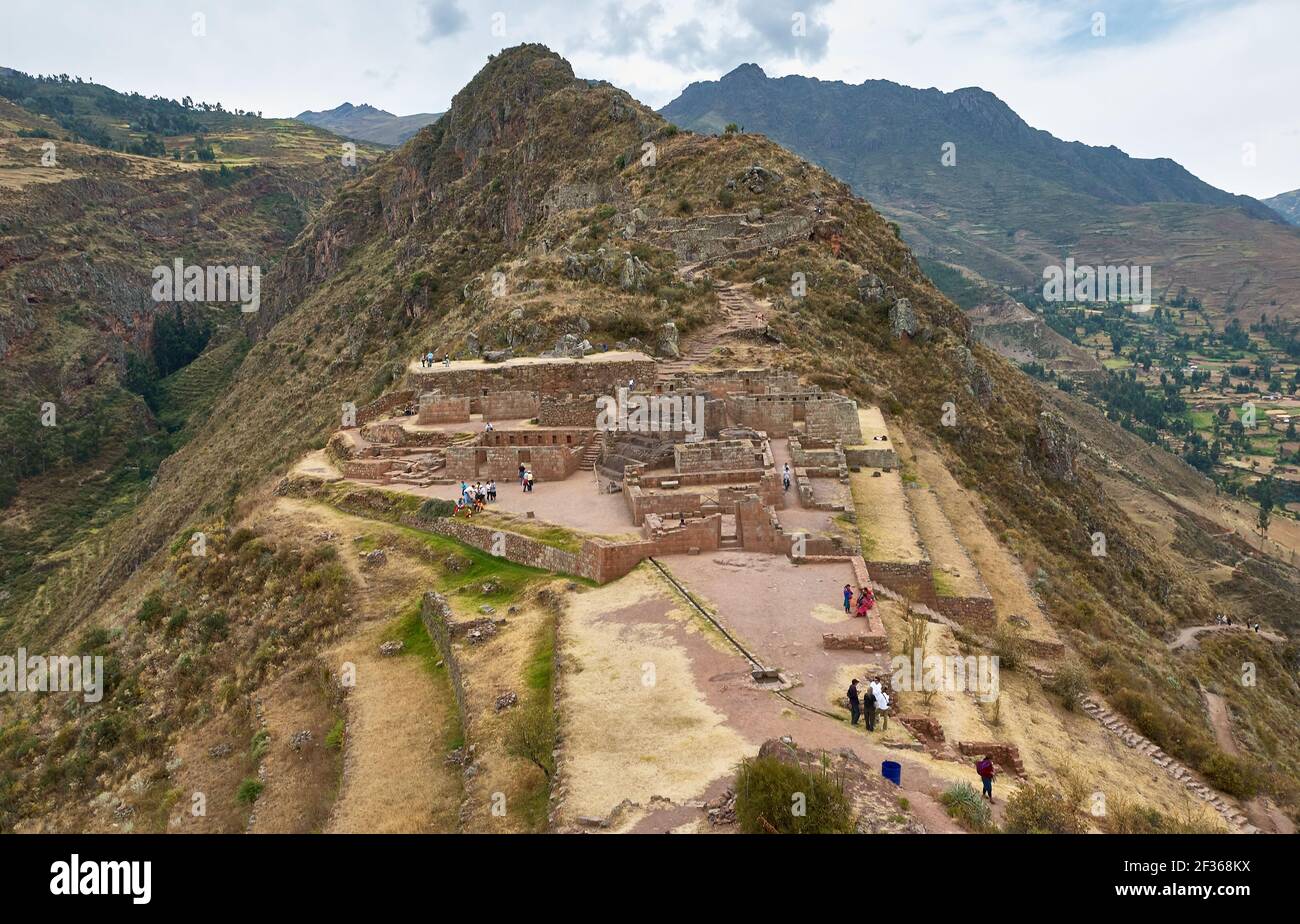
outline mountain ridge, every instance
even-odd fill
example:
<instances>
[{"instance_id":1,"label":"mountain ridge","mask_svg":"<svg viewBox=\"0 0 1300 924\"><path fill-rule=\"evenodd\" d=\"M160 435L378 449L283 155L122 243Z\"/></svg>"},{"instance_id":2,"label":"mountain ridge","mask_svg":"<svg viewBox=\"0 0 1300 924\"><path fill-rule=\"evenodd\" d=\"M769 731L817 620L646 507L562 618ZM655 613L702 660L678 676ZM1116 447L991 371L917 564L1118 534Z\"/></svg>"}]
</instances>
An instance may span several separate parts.
<instances>
[{"instance_id":1,"label":"mountain ridge","mask_svg":"<svg viewBox=\"0 0 1300 924\"><path fill-rule=\"evenodd\" d=\"M443 113L417 113L401 117L365 103L358 105L345 102L330 110L316 111L306 110L293 117L298 121L325 129L345 137L353 138L394 147L403 143L426 125L436 121Z\"/></svg>"}]
</instances>

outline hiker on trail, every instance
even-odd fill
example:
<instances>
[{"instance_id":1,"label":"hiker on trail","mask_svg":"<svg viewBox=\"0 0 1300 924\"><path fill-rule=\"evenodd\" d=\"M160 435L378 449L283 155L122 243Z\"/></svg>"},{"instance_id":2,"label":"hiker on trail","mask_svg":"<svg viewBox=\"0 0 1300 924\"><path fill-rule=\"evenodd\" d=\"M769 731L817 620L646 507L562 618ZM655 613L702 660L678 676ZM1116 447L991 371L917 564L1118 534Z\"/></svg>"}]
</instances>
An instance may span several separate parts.
<instances>
[{"instance_id":1,"label":"hiker on trail","mask_svg":"<svg viewBox=\"0 0 1300 924\"><path fill-rule=\"evenodd\" d=\"M992 791L992 785L995 774L994 765L989 755L985 755L976 765L976 769L982 781L982 795L988 799L990 803L994 802Z\"/></svg>"},{"instance_id":2,"label":"hiker on trail","mask_svg":"<svg viewBox=\"0 0 1300 924\"><path fill-rule=\"evenodd\" d=\"M524 477L524 488L525 492L531 493L533 490L534 479L532 471L526 471Z\"/></svg>"},{"instance_id":3,"label":"hiker on trail","mask_svg":"<svg viewBox=\"0 0 1300 924\"><path fill-rule=\"evenodd\" d=\"M449 354L444 354L443 363L444 367L449 367L450 361Z\"/></svg>"},{"instance_id":4,"label":"hiker on trail","mask_svg":"<svg viewBox=\"0 0 1300 924\"><path fill-rule=\"evenodd\" d=\"M847 693L851 715L851 724L855 726L858 724L861 710L857 678L853 678L848 688Z\"/></svg>"},{"instance_id":5,"label":"hiker on trail","mask_svg":"<svg viewBox=\"0 0 1300 924\"><path fill-rule=\"evenodd\" d=\"M518 478L521 485L523 486L526 469L524 464L520 463L518 467Z\"/></svg>"},{"instance_id":6,"label":"hiker on trail","mask_svg":"<svg viewBox=\"0 0 1300 924\"><path fill-rule=\"evenodd\" d=\"M843 590L843 604L845 613L848 614L851 612L851 606L853 595L851 585L845 583Z\"/></svg>"},{"instance_id":7,"label":"hiker on trail","mask_svg":"<svg viewBox=\"0 0 1300 924\"><path fill-rule=\"evenodd\" d=\"M492 502L496 501L497 486L495 480L491 480L488 485L488 500Z\"/></svg>"},{"instance_id":8,"label":"hiker on trail","mask_svg":"<svg viewBox=\"0 0 1300 924\"><path fill-rule=\"evenodd\" d=\"M865 691L863 697L863 705L866 730L873 733L875 727L877 702L876 704L875 691L878 687L878 683L874 680L872 680Z\"/></svg>"},{"instance_id":9,"label":"hiker on trail","mask_svg":"<svg viewBox=\"0 0 1300 924\"><path fill-rule=\"evenodd\" d=\"M791 484L791 479L788 464L786 468L783 472L782 480L783 482L783 490L788 492Z\"/></svg>"},{"instance_id":10,"label":"hiker on trail","mask_svg":"<svg viewBox=\"0 0 1300 924\"><path fill-rule=\"evenodd\" d=\"M494 428L492 422L486 422L484 428L484 432L487 433L493 432Z\"/></svg>"},{"instance_id":11,"label":"hiker on trail","mask_svg":"<svg viewBox=\"0 0 1300 924\"><path fill-rule=\"evenodd\" d=\"M469 488L468 483L462 480L460 486L461 500L467 503L469 499L468 496Z\"/></svg>"}]
</instances>

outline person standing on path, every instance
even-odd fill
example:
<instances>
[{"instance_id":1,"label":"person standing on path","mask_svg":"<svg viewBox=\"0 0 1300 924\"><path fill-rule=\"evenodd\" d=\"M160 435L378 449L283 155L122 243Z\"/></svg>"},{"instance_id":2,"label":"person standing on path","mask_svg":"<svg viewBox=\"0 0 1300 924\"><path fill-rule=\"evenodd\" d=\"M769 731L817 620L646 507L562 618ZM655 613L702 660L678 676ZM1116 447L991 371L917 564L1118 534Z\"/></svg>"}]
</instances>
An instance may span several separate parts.
<instances>
[{"instance_id":1,"label":"person standing on path","mask_svg":"<svg viewBox=\"0 0 1300 924\"><path fill-rule=\"evenodd\" d=\"M868 686L863 697L863 703L865 715L865 721L866 729L869 733L874 732L876 716L876 702L875 693L878 688L878 684L872 681Z\"/></svg>"},{"instance_id":2,"label":"person standing on path","mask_svg":"<svg viewBox=\"0 0 1300 924\"><path fill-rule=\"evenodd\" d=\"M852 589L850 584L845 584L843 590L843 604L845 614L850 614L853 595Z\"/></svg>"},{"instance_id":3,"label":"person standing on path","mask_svg":"<svg viewBox=\"0 0 1300 924\"><path fill-rule=\"evenodd\" d=\"M992 791L992 785L995 773L993 763L990 755L985 755L976 765L976 769L982 781L982 795L988 799L990 803L994 802Z\"/></svg>"},{"instance_id":4,"label":"person standing on path","mask_svg":"<svg viewBox=\"0 0 1300 924\"><path fill-rule=\"evenodd\" d=\"M857 678L853 678L851 683L848 688L847 693L851 715L851 723L854 727L858 724L861 712Z\"/></svg>"}]
</instances>

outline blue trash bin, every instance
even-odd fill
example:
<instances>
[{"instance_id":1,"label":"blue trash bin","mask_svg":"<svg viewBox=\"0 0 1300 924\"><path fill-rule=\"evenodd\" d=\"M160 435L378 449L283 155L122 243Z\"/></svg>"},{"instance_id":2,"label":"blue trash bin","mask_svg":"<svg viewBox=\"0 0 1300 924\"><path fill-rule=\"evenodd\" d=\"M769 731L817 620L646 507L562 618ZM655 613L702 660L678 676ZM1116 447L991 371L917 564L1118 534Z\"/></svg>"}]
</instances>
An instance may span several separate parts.
<instances>
[{"instance_id":1,"label":"blue trash bin","mask_svg":"<svg viewBox=\"0 0 1300 924\"><path fill-rule=\"evenodd\" d=\"M882 761L882 776L896 785L901 785L901 766L897 761Z\"/></svg>"}]
</instances>

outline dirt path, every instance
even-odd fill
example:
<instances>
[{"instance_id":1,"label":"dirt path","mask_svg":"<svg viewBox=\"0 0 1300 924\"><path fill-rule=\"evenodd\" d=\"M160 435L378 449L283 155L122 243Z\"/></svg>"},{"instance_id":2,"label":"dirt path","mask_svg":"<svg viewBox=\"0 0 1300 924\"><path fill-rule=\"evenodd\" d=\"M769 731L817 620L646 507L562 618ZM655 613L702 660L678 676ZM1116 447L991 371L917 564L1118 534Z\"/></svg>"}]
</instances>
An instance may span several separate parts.
<instances>
[{"instance_id":1,"label":"dirt path","mask_svg":"<svg viewBox=\"0 0 1300 924\"><path fill-rule=\"evenodd\" d=\"M1203 690L1204 697L1211 725L1217 743L1223 751L1234 756L1240 756L1240 752L1232 736L1231 729L1231 720L1226 702L1221 695L1213 693L1208 690Z\"/></svg>"},{"instance_id":2,"label":"dirt path","mask_svg":"<svg viewBox=\"0 0 1300 924\"><path fill-rule=\"evenodd\" d=\"M1180 630L1173 640L1167 643L1167 647L1172 651L1184 648L1193 650L1199 647L1199 636L1208 632L1237 631L1245 632L1252 631L1241 625L1206 624L1186 627ZM1257 633L1253 633L1275 643L1284 644L1286 640L1283 636L1262 629Z\"/></svg>"},{"instance_id":3,"label":"dirt path","mask_svg":"<svg viewBox=\"0 0 1300 924\"><path fill-rule=\"evenodd\" d=\"M724 313L722 320L697 333L684 345L680 358L660 363L656 376L661 381L678 373L690 371L698 365L707 365L711 353L727 338L740 333L765 330L767 326L765 318L773 310L755 299L746 286L725 282L715 282L714 287ZM682 275L689 275L689 268L685 268Z\"/></svg>"}]
</instances>

